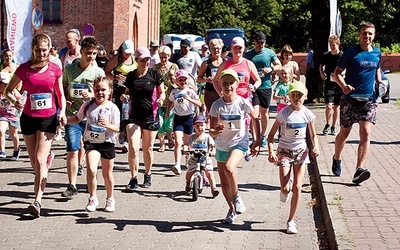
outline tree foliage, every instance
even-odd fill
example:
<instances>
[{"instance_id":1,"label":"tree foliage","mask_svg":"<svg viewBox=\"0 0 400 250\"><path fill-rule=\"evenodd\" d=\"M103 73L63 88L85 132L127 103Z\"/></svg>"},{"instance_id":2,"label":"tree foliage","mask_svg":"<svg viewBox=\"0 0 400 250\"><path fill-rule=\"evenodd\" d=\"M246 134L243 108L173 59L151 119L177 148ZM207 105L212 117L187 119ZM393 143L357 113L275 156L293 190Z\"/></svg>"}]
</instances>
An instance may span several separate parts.
<instances>
[{"instance_id":1,"label":"tree foliage","mask_svg":"<svg viewBox=\"0 0 400 250\"><path fill-rule=\"evenodd\" d=\"M290 44L295 51L306 51L306 43L310 40L318 38L327 40L329 33L329 0L237 0L218 1L214 0L205 1L197 0L161 0L161 10L160 31L162 35L168 33L188 33L204 35L207 28L230 27L243 27L249 39L258 31L263 31L267 37L267 46L279 51L284 44ZM338 0L338 7L342 15L343 24L341 40L344 48L358 42L357 32L359 24L363 21L371 21L376 25L377 31L376 41L380 46L389 48L400 41L400 27L396 18L400 16L400 0Z\"/></svg>"}]
</instances>

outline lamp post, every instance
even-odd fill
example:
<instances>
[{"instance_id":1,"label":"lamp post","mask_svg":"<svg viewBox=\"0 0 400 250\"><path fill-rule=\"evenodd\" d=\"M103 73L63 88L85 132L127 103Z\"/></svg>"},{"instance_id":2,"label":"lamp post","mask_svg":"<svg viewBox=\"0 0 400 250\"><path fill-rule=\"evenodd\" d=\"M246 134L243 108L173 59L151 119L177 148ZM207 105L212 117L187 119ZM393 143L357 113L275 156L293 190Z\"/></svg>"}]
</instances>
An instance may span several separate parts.
<instances>
[{"instance_id":1,"label":"lamp post","mask_svg":"<svg viewBox=\"0 0 400 250\"><path fill-rule=\"evenodd\" d=\"M5 35L4 36L5 32L4 28L5 22L5 0L0 0L1 1L0 5L1 3L0 9L2 18L1 19L1 43L3 42Z\"/></svg>"}]
</instances>

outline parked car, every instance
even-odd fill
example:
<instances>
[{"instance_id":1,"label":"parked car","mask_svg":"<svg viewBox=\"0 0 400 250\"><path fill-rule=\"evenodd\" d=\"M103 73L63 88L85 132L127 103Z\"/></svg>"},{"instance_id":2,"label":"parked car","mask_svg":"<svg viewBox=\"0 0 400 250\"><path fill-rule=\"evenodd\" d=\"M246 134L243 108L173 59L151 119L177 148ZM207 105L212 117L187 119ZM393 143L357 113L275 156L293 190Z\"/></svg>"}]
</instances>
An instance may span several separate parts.
<instances>
[{"instance_id":1,"label":"parked car","mask_svg":"<svg viewBox=\"0 0 400 250\"><path fill-rule=\"evenodd\" d=\"M193 51L200 51L203 44L205 44L204 38L198 35L188 34L165 34L163 37L161 44L165 45L170 42L173 46L173 51L171 52L175 53L179 52L180 48L180 43L182 39L186 39L190 41L191 42L191 46Z\"/></svg>"},{"instance_id":2,"label":"parked car","mask_svg":"<svg viewBox=\"0 0 400 250\"><path fill-rule=\"evenodd\" d=\"M388 78L385 75L390 73L390 70L384 70L384 72L381 68L382 82L386 87L386 91L379 101L380 102L385 103L389 103L390 97L390 82ZM377 83L377 93L379 93L379 86Z\"/></svg>"},{"instance_id":3,"label":"parked car","mask_svg":"<svg viewBox=\"0 0 400 250\"><path fill-rule=\"evenodd\" d=\"M246 36L245 38L244 29L242 28L216 28L212 29L207 29L205 34L205 38L207 45L211 39L215 38L219 38L223 40L224 44L225 45L229 47L233 38L236 37L242 37L245 41L246 47L248 43Z\"/></svg>"}]
</instances>

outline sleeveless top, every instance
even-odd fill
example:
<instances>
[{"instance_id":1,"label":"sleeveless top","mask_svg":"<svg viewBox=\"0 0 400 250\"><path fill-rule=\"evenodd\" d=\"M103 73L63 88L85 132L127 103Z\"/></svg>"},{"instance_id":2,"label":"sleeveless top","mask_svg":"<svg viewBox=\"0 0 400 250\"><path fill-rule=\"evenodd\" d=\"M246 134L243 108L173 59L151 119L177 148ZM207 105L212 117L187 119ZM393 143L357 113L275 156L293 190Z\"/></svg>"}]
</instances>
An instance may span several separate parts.
<instances>
[{"instance_id":1,"label":"sleeveless top","mask_svg":"<svg viewBox=\"0 0 400 250\"><path fill-rule=\"evenodd\" d=\"M70 52L70 50L68 50L65 55L65 57L63 62L64 68L67 65L72 63L75 59L80 58L81 58L81 54L80 54L74 58L71 58L69 54Z\"/></svg>"},{"instance_id":2,"label":"sleeveless top","mask_svg":"<svg viewBox=\"0 0 400 250\"><path fill-rule=\"evenodd\" d=\"M250 82L250 72L251 72L250 68L248 64L248 60L244 58L242 62L237 64L233 64L231 59L227 60L224 69L230 68L236 71L238 75L239 79L239 85L236 92L240 96L244 98L248 98L251 94L247 87Z\"/></svg>"},{"instance_id":3,"label":"sleeveless top","mask_svg":"<svg viewBox=\"0 0 400 250\"><path fill-rule=\"evenodd\" d=\"M205 73L206 77L215 76L216 73L218 69L218 66L215 66L212 62L211 58L208 58L207 61L207 67ZM211 91L216 92L215 88L214 87L212 82L206 82L205 86L205 90L207 91Z\"/></svg>"},{"instance_id":4,"label":"sleeveless top","mask_svg":"<svg viewBox=\"0 0 400 250\"><path fill-rule=\"evenodd\" d=\"M137 64L132 55L131 58L133 63L129 65L124 63L122 60L122 58L119 54L118 56L118 63L116 67L114 69L114 75L116 75L121 74L125 76L130 72L136 69L137 68Z\"/></svg>"}]
</instances>

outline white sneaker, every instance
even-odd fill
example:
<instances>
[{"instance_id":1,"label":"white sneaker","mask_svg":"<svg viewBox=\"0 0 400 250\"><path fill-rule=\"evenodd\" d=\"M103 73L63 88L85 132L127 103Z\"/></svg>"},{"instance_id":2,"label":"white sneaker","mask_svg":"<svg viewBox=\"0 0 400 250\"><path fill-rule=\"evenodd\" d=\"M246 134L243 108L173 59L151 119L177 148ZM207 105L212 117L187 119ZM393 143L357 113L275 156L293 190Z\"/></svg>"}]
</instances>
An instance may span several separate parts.
<instances>
[{"instance_id":1,"label":"white sneaker","mask_svg":"<svg viewBox=\"0 0 400 250\"><path fill-rule=\"evenodd\" d=\"M229 208L227 215L226 214L226 218L223 219L222 223L225 224L233 224L235 221L237 217L237 216L236 212L230 209Z\"/></svg>"},{"instance_id":2,"label":"white sneaker","mask_svg":"<svg viewBox=\"0 0 400 250\"><path fill-rule=\"evenodd\" d=\"M105 212L114 212L115 210L115 199L111 198L107 198L106 201L106 205L104 209Z\"/></svg>"},{"instance_id":3,"label":"white sneaker","mask_svg":"<svg viewBox=\"0 0 400 250\"><path fill-rule=\"evenodd\" d=\"M173 166L171 170L172 170L172 173L173 171L176 175L180 175L181 173L181 168L180 164L177 164Z\"/></svg>"},{"instance_id":4,"label":"white sneaker","mask_svg":"<svg viewBox=\"0 0 400 250\"><path fill-rule=\"evenodd\" d=\"M88 199L88 203L86 207L86 211L91 212L97 211L96 210L97 206L99 205L99 202L97 198L91 197Z\"/></svg>"},{"instance_id":5,"label":"white sneaker","mask_svg":"<svg viewBox=\"0 0 400 250\"><path fill-rule=\"evenodd\" d=\"M241 214L245 212L246 210L246 208L241 197L238 195L235 197L234 197L232 201L234 205L235 209L238 214Z\"/></svg>"},{"instance_id":6,"label":"white sneaker","mask_svg":"<svg viewBox=\"0 0 400 250\"><path fill-rule=\"evenodd\" d=\"M287 233L290 234L297 234L298 232L297 226L296 223L292 220L293 221L288 221L287 224Z\"/></svg>"},{"instance_id":7,"label":"white sneaker","mask_svg":"<svg viewBox=\"0 0 400 250\"><path fill-rule=\"evenodd\" d=\"M282 203L286 203L289 199L290 195L290 193L289 193L285 195L281 190L280 195L280 200Z\"/></svg>"}]
</instances>

